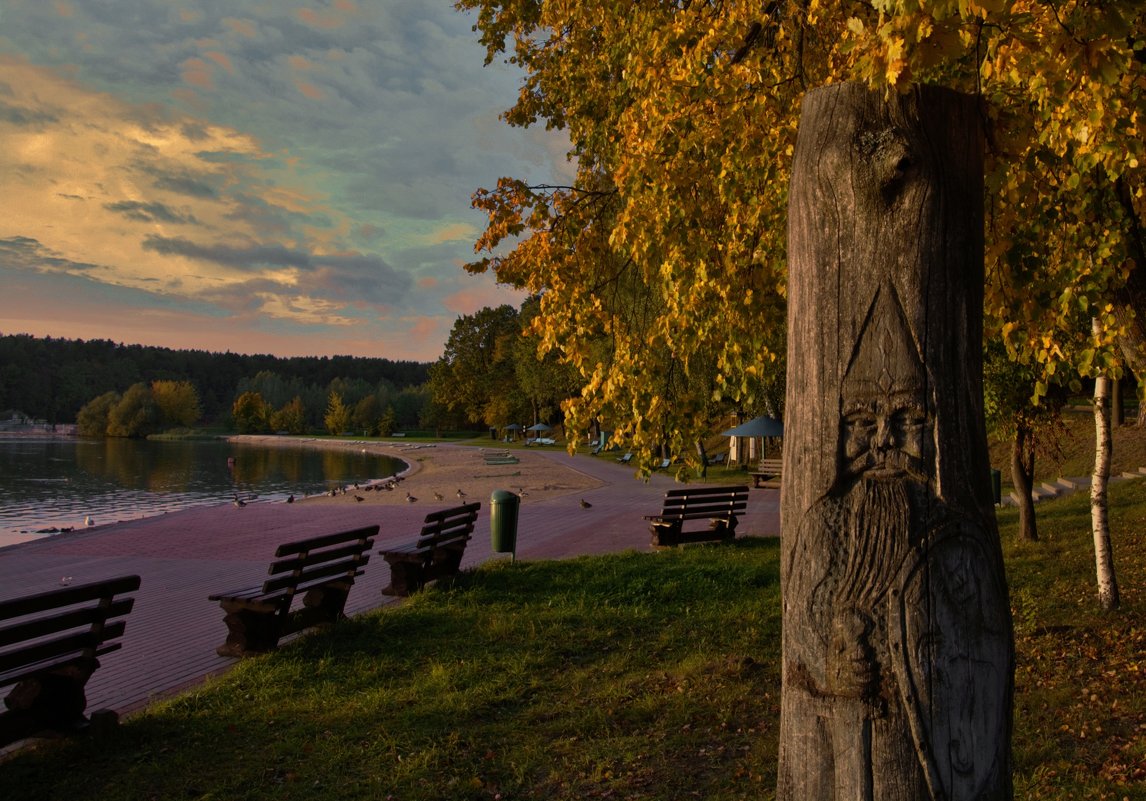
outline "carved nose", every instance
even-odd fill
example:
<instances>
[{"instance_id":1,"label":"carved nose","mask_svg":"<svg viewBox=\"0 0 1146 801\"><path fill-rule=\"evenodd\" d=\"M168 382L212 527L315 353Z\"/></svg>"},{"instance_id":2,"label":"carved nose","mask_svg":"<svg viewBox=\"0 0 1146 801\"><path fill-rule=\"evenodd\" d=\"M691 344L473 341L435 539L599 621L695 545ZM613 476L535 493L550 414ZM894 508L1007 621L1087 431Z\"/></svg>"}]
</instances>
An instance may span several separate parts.
<instances>
[{"instance_id":1,"label":"carved nose","mask_svg":"<svg viewBox=\"0 0 1146 801\"><path fill-rule=\"evenodd\" d=\"M874 446L877 451L885 451L891 449L893 445L893 432L887 420L883 418L879 418L874 439Z\"/></svg>"}]
</instances>

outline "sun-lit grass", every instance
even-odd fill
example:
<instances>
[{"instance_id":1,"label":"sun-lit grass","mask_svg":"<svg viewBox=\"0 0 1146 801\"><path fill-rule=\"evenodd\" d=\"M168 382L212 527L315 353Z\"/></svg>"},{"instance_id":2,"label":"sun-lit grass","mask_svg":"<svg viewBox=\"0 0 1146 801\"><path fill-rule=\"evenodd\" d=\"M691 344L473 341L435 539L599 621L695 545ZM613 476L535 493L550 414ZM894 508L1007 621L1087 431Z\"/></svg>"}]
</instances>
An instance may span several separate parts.
<instances>
[{"instance_id":1,"label":"sun-lit grass","mask_svg":"<svg viewBox=\"0 0 1146 801\"><path fill-rule=\"evenodd\" d=\"M626 554L553 562L493 563L466 575L452 589L430 590L402 605L350 621L240 665L222 680L132 718L107 737L48 743L0 763L0 799L557 799L772 799L778 737L780 612L777 540L752 539L652 554ZM1143 675L1146 487L1145 481L1119 484L1113 490L1113 518L1124 608L1111 614L1096 608L1085 495L1039 505L1041 544L1014 543L1015 512L1001 512L1018 647L1014 739L1016 798L1146 800L1146 679Z\"/></svg>"}]
</instances>

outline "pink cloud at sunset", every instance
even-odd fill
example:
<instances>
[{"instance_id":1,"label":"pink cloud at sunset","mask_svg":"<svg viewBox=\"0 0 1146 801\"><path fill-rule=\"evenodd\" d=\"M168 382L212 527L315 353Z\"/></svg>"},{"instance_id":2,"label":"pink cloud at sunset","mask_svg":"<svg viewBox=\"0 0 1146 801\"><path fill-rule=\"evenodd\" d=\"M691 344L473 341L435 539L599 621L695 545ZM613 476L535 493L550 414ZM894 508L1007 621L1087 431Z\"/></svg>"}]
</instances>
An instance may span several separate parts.
<instances>
[{"instance_id":1,"label":"pink cloud at sunset","mask_svg":"<svg viewBox=\"0 0 1146 801\"><path fill-rule=\"evenodd\" d=\"M191 86L202 89L214 89L214 83L211 66L201 58L193 57L182 63L182 78L185 83Z\"/></svg>"},{"instance_id":2,"label":"pink cloud at sunset","mask_svg":"<svg viewBox=\"0 0 1146 801\"><path fill-rule=\"evenodd\" d=\"M257 29L255 25L251 20L232 18L225 18L221 21L228 29L242 37L249 39L254 39L257 35Z\"/></svg>"},{"instance_id":3,"label":"pink cloud at sunset","mask_svg":"<svg viewBox=\"0 0 1146 801\"><path fill-rule=\"evenodd\" d=\"M312 83L303 81L296 81L295 86L302 95L311 100L321 100L325 97L321 89Z\"/></svg>"},{"instance_id":4,"label":"pink cloud at sunset","mask_svg":"<svg viewBox=\"0 0 1146 801\"><path fill-rule=\"evenodd\" d=\"M205 57L209 59L224 69L229 73L234 73L234 67L230 58L227 54L216 51L211 51L204 53Z\"/></svg>"},{"instance_id":5,"label":"pink cloud at sunset","mask_svg":"<svg viewBox=\"0 0 1146 801\"><path fill-rule=\"evenodd\" d=\"M325 13L308 8L301 8L296 12L299 19L306 24L316 28L328 30L339 28L346 24L346 20L342 14L338 13Z\"/></svg>"},{"instance_id":6,"label":"pink cloud at sunset","mask_svg":"<svg viewBox=\"0 0 1146 801\"><path fill-rule=\"evenodd\" d=\"M444 298L441 303L446 309L459 315L471 314L485 307L495 307L503 304L520 305L525 297L525 293L495 284L492 278L481 276L476 279L481 283L468 286Z\"/></svg>"}]
</instances>

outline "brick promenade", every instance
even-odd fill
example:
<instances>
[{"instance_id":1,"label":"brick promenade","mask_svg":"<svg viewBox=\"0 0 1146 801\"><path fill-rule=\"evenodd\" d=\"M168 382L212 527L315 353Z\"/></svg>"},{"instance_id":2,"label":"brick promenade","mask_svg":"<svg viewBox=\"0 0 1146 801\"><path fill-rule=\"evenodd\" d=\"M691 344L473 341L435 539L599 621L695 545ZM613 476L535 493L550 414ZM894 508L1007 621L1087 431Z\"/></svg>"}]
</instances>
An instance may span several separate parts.
<instances>
[{"instance_id":1,"label":"brick promenade","mask_svg":"<svg viewBox=\"0 0 1146 801\"><path fill-rule=\"evenodd\" d=\"M0 549L0 598L16 597L59 587L62 581L78 584L126 574L140 574L142 582L121 649L106 656L88 686L89 710L111 708L125 714L226 670L235 660L216 656L214 649L226 636L220 607L206 598L213 592L261 582L275 548L283 542L374 523L382 525L374 548L411 541L427 512L454 504L420 503L403 506L329 506L256 502L239 509L230 504L190 510L83 531ZM628 550L650 551L646 515L658 512L664 492L675 485L670 476L656 475L647 483L633 479L634 468L605 460L548 451L543 456L606 482L603 486L582 493L532 502L525 496L519 512L518 560L555 559ZM770 536L779 534L779 492L759 488L751 492L747 513L741 519L738 535ZM388 565L376 554L348 597L347 614L362 612L394 601L379 592L388 582ZM469 566L494 558L509 558L490 552L488 498L473 498L484 504L463 564ZM593 505L589 510L580 506L581 497Z\"/></svg>"}]
</instances>

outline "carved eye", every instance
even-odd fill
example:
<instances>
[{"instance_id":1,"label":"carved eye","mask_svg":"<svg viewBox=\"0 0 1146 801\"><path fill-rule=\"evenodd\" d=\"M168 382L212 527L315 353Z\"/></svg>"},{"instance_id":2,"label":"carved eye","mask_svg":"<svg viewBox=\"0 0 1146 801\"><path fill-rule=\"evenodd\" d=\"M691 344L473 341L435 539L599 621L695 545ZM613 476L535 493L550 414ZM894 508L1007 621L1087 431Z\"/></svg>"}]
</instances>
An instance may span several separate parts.
<instances>
[{"instance_id":1,"label":"carved eye","mask_svg":"<svg viewBox=\"0 0 1146 801\"><path fill-rule=\"evenodd\" d=\"M901 430L914 430L924 425L925 421L925 417L914 409L908 408L903 408L895 411L892 416L891 420L894 426Z\"/></svg>"},{"instance_id":2,"label":"carved eye","mask_svg":"<svg viewBox=\"0 0 1146 801\"><path fill-rule=\"evenodd\" d=\"M865 434L875 430L878 424L876 416L869 412L855 412L845 417L845 426L850 433Z\"/></svg>"}]
</instances>

